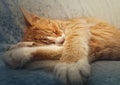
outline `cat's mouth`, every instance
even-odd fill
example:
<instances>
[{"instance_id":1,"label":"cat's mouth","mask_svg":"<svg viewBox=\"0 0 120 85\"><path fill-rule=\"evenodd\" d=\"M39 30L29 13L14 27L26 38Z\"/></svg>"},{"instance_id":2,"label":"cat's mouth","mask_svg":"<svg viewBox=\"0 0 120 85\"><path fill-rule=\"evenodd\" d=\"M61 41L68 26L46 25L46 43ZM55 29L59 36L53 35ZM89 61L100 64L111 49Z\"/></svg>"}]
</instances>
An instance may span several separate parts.
<instances>
[{"instance_id":1,"label":"cat's mouth","mask_svg":"<svg viewBox=\"0 0 120 85\"><path fill-rule=\"evenodd\" d=\"M62 36L58 37L47 37L47 39L51 40L57 45L62 45L64 43L65 39L65 35L63 33Z\"/></svg>"},{"instance_id":2,"label":"cat's mouth","mask_svg":"<svg viewBox=\"0 0 120 85\"><path fill-rule=\"evenodd\" d=\"M65 39L64 37L60 37L56 38L55 44L58 45L62 45L64 43Z\"/></svg>"}]
</instances>

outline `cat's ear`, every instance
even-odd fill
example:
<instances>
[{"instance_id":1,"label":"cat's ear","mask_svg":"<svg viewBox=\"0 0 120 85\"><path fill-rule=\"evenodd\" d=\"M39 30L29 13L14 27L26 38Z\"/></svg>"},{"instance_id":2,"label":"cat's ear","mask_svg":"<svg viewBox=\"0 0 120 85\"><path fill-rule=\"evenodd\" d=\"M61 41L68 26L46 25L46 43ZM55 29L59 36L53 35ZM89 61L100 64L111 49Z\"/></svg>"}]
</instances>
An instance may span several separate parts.
<instances>
[{"instance_id":1,"label":"cat's ear","mask_svg":"<svg viewBox=\"0 0 120 85\"><path fill-rule=\"evenodd\" d=\"M20 7L21 10L25 19L28 24L32 26L39 20L40 20L40 16L39 18L38 16L31 13L29 11L22 7Z\"/></svg>"}]
</instances>

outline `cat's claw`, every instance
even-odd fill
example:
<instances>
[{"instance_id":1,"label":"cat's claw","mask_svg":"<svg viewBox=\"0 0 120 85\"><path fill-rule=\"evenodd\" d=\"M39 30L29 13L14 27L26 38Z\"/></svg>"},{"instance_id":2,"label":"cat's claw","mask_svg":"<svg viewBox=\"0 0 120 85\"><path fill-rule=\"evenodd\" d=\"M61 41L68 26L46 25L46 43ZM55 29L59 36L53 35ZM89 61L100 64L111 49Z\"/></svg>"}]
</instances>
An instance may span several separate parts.
<instances>
[{"instance_id":1,"label":"cat's claw","mask_svg":"<svg viewBox=\"0 0 120 85\"><path fill-rule=\"evenodd\" d=\"M62 62L56 65L54 69L54 71L56 78L60 81L61 81L62 84L67 85L83 85L87 80L89 76L90 72L90 65L89 64L84 62L81 60L77 61L79 62L69 63L62 63Z\"/></svg>"},{"instance_id":2,"label":"cat's claw","mask_svg":"<svg viewBox=\"0 0 120 85\"><path fill-rule=\"evenodd\" d=\"M25 64L31 60L32 56L31 52L30 50L29 52L27 47L22 47L24 48L17 48L12 50L6 51L3 55L3 60L5 63L6 64L8 65L6 66L10 66L12 68L20 68L24 66L24 64Z\"/></svg>"}]
</instances>

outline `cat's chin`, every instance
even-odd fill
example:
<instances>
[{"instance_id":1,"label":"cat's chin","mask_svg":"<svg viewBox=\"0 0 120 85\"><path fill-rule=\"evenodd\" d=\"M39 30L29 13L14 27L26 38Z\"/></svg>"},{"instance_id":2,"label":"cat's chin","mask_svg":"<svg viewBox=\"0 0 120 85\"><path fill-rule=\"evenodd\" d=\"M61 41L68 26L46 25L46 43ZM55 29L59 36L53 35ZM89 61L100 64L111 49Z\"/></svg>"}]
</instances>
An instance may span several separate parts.
<instances>
[{"instance_id":1,"label":"cat's chin","mask_svg":"<svg viewBox=\"0 0 120 85\"><path fill-rule=\"evenodd\" d=\"M55 67L54 71L56 78L60 81L62 81L60 82L64 85L83 85L87 80L89 76L90 72L90 67L89 63L85 60L79 60L78 62L68 63L64 63L66 62L62 63L62 62L57 64Z\"/></svg>"}]
</instances>

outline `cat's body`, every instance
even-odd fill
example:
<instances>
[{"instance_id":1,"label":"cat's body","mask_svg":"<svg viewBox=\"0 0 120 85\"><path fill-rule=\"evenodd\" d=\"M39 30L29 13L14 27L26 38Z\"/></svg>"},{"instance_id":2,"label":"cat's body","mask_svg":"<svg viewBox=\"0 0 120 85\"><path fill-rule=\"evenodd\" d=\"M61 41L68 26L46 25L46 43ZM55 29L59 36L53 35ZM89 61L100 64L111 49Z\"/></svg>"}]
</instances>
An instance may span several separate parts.
<instances>
[{"instance_id":1,"label":"cat's body","mask_svg":"<svg viewBox=\"0 0 120 85\"><path fill-rule=\"evenodd\" d=\"M56 25L52 25L53 28L56 27L58 32L60 31L59 38L62 34L61 30L63 30L65 34L65 41L62 46L53 45L47 46L27 47L22 47L14 48L10 50L5 53L5 59L4 59L7 64L16 68L16 67L20 67L24 66L27 62L39 60L51 60L59 62L56 66L56 62L53 66L55 66L54 70L55 74L58 79L58 80L62 81L63 84L72 85L84 84L84 83L87 79L90 73L90 67L89 62L92 62L97 60L104 59L119 60L120 58L120 30L111 25L106 22L95 18L86 17L83 17L79 18L67 20L61 21L63 20L50 20ZM46 64L44 66L42 63L41 67L44 67ZM45 24L47 26L48 26L50 23ZM56 36L51 35L50 37L54 37ZM51 40L51 38L46 38L49 39ZM51 64L47 62L47 64ZM42 23L43 25L44 25L44 23ZM44 29L41 30L44 31ZM62 39L61 37L60 41ZM56 41L57 40L53 41L56 42ZM17 61L17 65L16 63Z\"/></svg>"}]
</instances>

